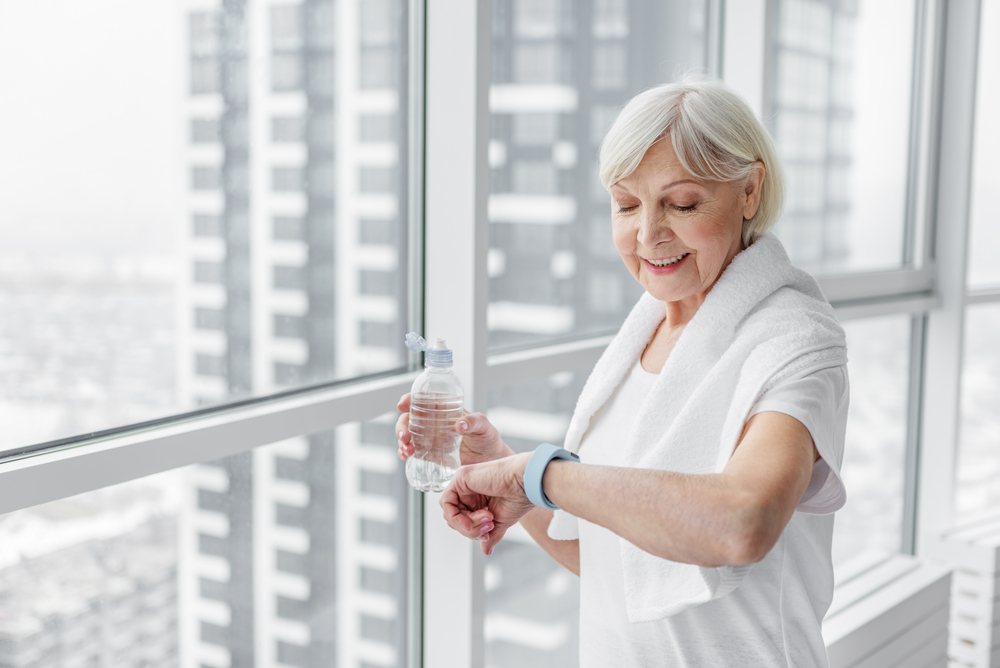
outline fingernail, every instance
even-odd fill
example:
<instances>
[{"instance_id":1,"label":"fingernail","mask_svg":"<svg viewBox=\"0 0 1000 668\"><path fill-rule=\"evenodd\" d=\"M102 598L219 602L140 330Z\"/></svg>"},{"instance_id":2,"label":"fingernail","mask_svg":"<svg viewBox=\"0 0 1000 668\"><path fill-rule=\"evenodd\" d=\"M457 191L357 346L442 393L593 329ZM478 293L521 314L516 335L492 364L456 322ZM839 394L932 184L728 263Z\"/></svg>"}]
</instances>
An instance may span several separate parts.
<instances>
[{"instance_id":1,"label":"fingernail","mask_svg":"<svg viewBox=\"0 0 1000 668\"><path fill-rule=\"evenodd\" d=\"M402 440L404 435L404 433L403 431L399 431L397 435L399 440Z\"/></svg>"},{"instance_id":2,"label":"fingernail","mask_svg":"<svg viewBox=\"0 0 1000 668\"><path fill-rule=\"evenodd\" d=\"M468 429L468 423L464 422L459 422L459 430L463 432L467 431Z\"/></svg>"},{"instance_id":3,"label":"fingernail","mask_svg":"<svg viewBox=\"0 0 1000 668\"><path fill-rule=\"evenodd\" d=\"M493 552L495 546L490 548L489 549L487 553L487 556L491 556Z\"/></svg>"},{"instance_id":4,"label":"fingernail","mask_svg":"<svg viewBox=\"0 0 1000 668\"><path fill-rule=\"evenodd\" d=\"M479 524L483 524L487 523L491 521L489 517L482 517L479 522Z\"/></svg>"},{"instance_id":5,"label":"fingernail","mask_svg":"<svg viewBox=\"0 0 1000 668\"><path fill-rule=\"evenodd\" d=\"M493 524L489 524L482 526L480 529L480 534L483 535L490 532L493 528Z\"/></svg>"},{"instance_id":6,"label":"fingernail","mask_svg":"<svg viewBox=\"0 0 1000 668\"><path fill-rule=\"evenodd\" d=\"M480 536L478 540L482 542L485 542L489 540L489 537L486 535L482 535L484 536Z\"/></svg>"}]
</instances>

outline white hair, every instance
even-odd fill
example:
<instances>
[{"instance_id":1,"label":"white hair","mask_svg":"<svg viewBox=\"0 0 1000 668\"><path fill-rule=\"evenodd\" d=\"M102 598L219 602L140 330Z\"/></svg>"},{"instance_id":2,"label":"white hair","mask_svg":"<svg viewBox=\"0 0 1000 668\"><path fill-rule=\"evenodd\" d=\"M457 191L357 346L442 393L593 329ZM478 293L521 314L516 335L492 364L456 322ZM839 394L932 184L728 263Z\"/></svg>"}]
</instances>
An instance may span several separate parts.
<instances>
[{"instance_id":1,"label":"white hair","mask_svg":"<svg viewBox=\"0 0 1000 668\"><path fill-rule=\"evenodd\" d=\"M737 94L720 81L684 79L678 82L660 85L638 94L627 103L609 130L601 146L599 160L601 181L607 189L635 171L648 149L659 140L668 137L682 167L698 179L743 184L751 176L756 162L764 163L765 171L759 206L754 217L743 222L743 240L747 247L776 223L784 204L785 192L784 175L772 140L747 103Z\"/></svg>"}]
</instances>

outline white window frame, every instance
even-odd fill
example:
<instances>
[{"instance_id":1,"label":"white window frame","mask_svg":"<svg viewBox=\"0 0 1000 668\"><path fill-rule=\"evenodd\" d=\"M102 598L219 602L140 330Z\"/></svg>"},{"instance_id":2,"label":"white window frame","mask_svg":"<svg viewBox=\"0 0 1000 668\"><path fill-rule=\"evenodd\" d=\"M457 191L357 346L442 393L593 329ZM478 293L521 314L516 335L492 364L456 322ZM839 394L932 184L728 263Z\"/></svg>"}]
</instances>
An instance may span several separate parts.
<instances>
[{"instance_id":1,"label":"white window frame","mask_svg":"<svg viewBox=\"0 0 1000 668\"><path fill-rule=\"evenodd\" d=\"M912 269L826 277L820 282L843 319L903 313L919 316L915 329L907 472L907 542L919 552L922 540L952 523L965 311L966 305L1000 301L1000 287L967 291L966 270L980 1L920 1L922 31L917 40L923 75L919 97L921 113L913 132L923 133L910 187L926 195L911 202L927 236L914 246L921 257ZM424 266L423 318L427 332L447 332L457 354L457 371L466 383L469 409L484 412L489 388L591 367L611 339L604 336L490 356L486 326L489 171L488 167L491 0L415 0L411 1L411 82L426 95L409 95L411 134L418 157L424 144L424 170L412 170L409 198L412 220L424 220L424 254L414 243L413 267ZM288 438L383 415L410 386L415 371L294 394L90 441L83 439L53 452L30 455L0 464L0 513L6 513L199 462L214 460ZM477 545L445 527L435 496L414 494L412 582L420 591L412 597L410 665L481 668L485 662L483 560ZM746 72L737 87L759 110L763 99L763 48L768 0L744 0L712 5L727 24L743 26L712 38L722 48L722 72ZM420 286L414 284L411 305L420 304Z\"/></svg>"}]
</instances>

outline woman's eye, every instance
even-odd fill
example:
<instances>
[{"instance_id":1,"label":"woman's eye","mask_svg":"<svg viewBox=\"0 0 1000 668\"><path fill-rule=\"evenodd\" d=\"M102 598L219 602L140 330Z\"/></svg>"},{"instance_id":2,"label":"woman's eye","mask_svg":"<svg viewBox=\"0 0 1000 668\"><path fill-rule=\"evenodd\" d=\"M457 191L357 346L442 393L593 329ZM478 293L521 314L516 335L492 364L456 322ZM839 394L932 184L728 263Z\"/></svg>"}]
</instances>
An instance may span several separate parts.
<instances>
[{"instance_id":1,"label":"woman's eye","mask_svg":"<svg viewBox=\"0 0 1000 668\"><path fill-rule=\"evenodd\" d=\"M629 206L623 206L619 205L615 213L626 213L633 210L637 208L637 205Z\"/></svg>"},{"instance_id":2,"label":"woman's eye","mask_svg":"<svg viewBox=\"0 0 1000 668\"><path fill-rule=\"evenodd\" d=\"M674 206L673 208L678 211L683 212L688 212L692 211L696 208L695 204L687 206Z\"/></svg>"}]
</instances>

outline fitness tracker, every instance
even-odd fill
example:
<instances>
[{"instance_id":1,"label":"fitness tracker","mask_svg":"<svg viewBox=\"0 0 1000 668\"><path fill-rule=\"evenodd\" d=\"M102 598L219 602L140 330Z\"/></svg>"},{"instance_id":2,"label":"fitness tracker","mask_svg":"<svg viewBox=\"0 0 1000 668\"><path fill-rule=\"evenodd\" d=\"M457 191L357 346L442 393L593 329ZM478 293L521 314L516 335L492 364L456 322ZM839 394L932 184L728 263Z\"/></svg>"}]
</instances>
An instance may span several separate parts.
<instances>
[{"instance_id":1,"label":"fitness tracker","mask_svg":"<svg viewBox=\"0 0 1000 668\"><path fill-rule=\"evenodd\" d=\"M561 459L579 462L579 456L569 451L551 444L545 443L536 448L525 469L523 476L524 491L529 501L535 505L555 510L559 508L547 498L542 488L542 481L545 470L550 461L554 459Z\"/></svg>"}]
</instances>

